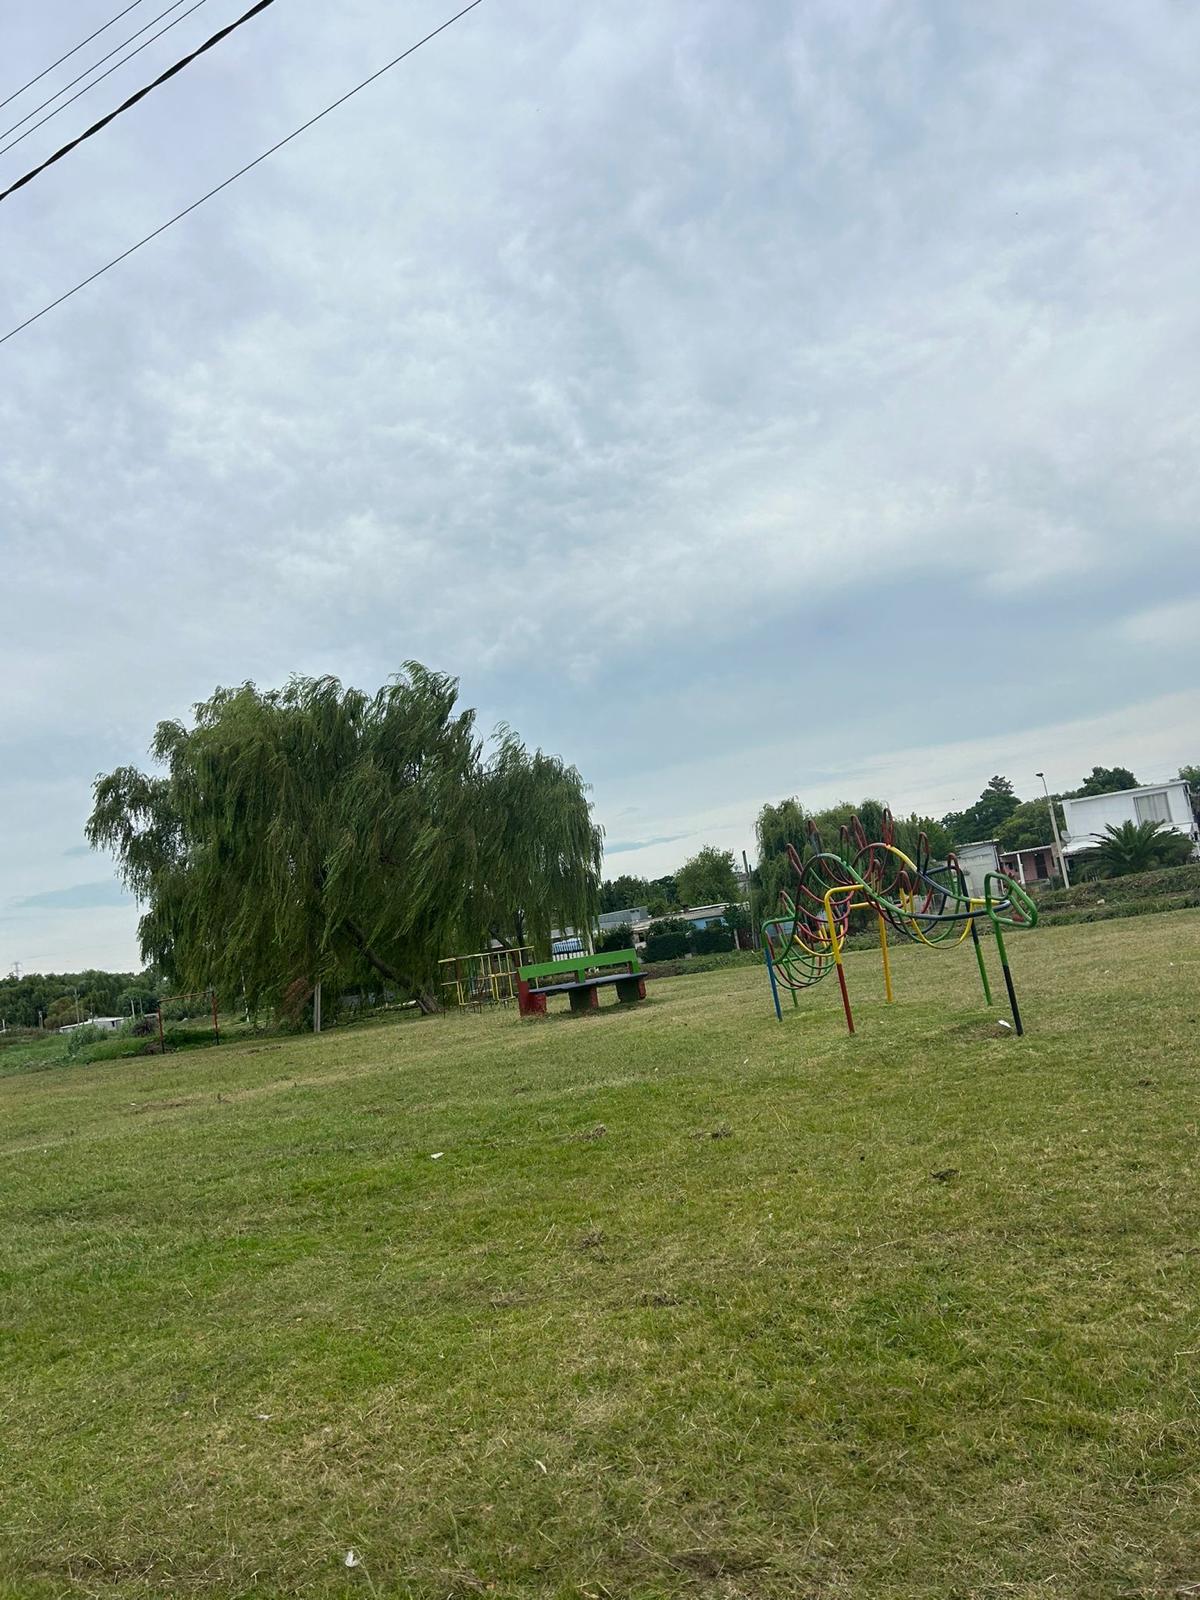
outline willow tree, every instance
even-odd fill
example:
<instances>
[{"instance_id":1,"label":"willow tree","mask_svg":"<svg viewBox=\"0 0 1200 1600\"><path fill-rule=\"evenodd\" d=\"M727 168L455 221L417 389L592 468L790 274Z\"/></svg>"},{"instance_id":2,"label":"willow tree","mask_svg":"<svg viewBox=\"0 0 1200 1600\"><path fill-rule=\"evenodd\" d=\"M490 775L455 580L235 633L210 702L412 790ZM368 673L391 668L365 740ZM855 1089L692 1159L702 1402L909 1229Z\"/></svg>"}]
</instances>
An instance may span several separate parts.
<instances>
[{"instance_id":1,"label":"willow tree","mask_svg":"<svg viewBox=\"0 0 1200 1600\"><path fill-rule=\"evenodd\" d=\"M547 954L553 928L590 929L598 910L603 833L593 822L584 784L576 769L539 750L531 755L511 729L501 727L496 751L481 772L478 793L477 861L473 910L475 921L487 936L510 945L531 945L541 954Z\"/></svg>"},{"instance_id":2,"label":"willow tree","mask_svg":"<svg viewBox=\"0 0 1200 1600\"><path fill-rule=\"evenodd\" d=\"M413 664L373 696L342 686L335 679L294 679L283 690L223 689L195 709L194 724L160 723L151 748L162 770L150 776L128 766L98 780L88 839L116 853L124 880L146 907L139 927L143 950L179 987L246 993L250 1002L277 1006L308 995L316 983L353 984L375 974L433 1009L438 959L479 938L495 901L484 874L501 886L512 906L539 919L574 905L567 879L594 895L598 877L591 840L574 873L544 878L539 850L521 830L547 828L560 842L577 837L579 803L588 811L577 773L558 764L566 782L556 796L566 820L553 818L548 803L511 824L516 866L500 861L488 833L493 770L505 762L484 763L471 710L458 710L456 681ZM520 752L527 766L553 759ZM503 735L500 758L513 740Z\"/></svg>"}]
</instances>

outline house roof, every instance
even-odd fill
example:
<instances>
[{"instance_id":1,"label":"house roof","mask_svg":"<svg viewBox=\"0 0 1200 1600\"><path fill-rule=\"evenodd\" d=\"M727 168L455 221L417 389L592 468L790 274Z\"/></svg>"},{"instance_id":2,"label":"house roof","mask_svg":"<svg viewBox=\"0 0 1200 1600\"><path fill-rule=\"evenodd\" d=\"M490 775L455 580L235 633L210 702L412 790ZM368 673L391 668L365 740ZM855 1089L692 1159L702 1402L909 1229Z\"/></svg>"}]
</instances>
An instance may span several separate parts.
<instances>
[{"instance_id":1,"label":"house roof","mask_svg":"<svg viewBox=\"0 0 1200 1600\"><path fill-rule=\"evenodd\" d=\"M1082 795L1063 798L1063 805L1085 805L1094 801L1119 799L1128 796L1134 797L1178 787L1188 788L1187 781L1179 777L1123 790L1109 791L1099 795Z\"/></svg>"},{"instance_id":2,"label":"house roof","mask_svg":"<svg viewBox=\"0 0 1200 1600\"><path fill-rule=\"evenodd\" d=\"M632 925L649 917L648 907L632 907L624 910L598 914L598 927L602 930L607 930L626 924Z\"/></svg>"}]
</instances>

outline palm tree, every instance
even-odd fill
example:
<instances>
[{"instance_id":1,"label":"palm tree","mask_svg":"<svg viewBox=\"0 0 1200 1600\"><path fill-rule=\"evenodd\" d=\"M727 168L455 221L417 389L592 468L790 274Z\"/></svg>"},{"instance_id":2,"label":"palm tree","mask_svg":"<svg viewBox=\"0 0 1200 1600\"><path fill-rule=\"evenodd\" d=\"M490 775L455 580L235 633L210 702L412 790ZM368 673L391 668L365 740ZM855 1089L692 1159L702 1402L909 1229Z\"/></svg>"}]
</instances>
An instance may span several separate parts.
<instances>
[{"instance_id":1,"label":"palm tree","mask_svg":"<svg viewBox=\"0 0 1200 1600\"><path fill-rule=\"evenodd\" d=\"M1157 867L1181 864L1190 854L1190 841L1183 835L1159 821L1136 823L1127 821L1119 826L1109 824L1104 835L1096 835L1099 844L1095 859L1101 876L1113 878L1151 870Z\"/></svg>"}]
</instances>

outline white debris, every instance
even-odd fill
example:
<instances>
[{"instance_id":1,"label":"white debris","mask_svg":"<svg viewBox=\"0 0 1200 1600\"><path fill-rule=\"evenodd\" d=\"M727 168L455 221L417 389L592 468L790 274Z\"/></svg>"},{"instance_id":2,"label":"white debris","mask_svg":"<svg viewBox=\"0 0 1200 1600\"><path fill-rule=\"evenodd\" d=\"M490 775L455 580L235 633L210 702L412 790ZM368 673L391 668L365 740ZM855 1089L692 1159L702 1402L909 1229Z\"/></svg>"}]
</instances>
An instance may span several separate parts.
<instances>
[{"instance_id":1,"label":"white debris","mask_svg":"<svg viewBox=\"0 0 1200 1600\"><path fill-rule=\"evenodd\" d=\"M344 1560L344 1565L348 1568L353 1568L360 1565L360 1559L354 1549L350 1549L346 1553Z\"/></svg>"},{"instance_id":2,"label":"white debris","mask_svg":"<svg viewBox=\"0 0 1200 1600\"><path fill-rule=\"evenodd\" d=\"M437 1152L431 1154L430 1159L433 1160L443 1159L444 1152Z\"/></svg>"},{"instance_id":3,"label":"white debris","mask_svg":"<svg viewBox=\"0 0 1200 1600\"><path fill-rule=\"evenodd\" d=\"M1002 1028L1011 1031L1013 1025L1007 1021L1002 1019L998 1019L998 1025Z\"/></svg>"}]
</instances>

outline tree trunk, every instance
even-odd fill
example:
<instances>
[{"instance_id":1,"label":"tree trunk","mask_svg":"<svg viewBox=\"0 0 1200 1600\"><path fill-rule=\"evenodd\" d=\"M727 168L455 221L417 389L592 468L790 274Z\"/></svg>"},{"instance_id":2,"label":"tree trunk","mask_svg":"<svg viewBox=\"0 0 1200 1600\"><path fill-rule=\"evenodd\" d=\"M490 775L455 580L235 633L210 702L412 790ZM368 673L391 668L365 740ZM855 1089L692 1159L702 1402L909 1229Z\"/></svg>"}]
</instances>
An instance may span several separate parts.
<instances>
[{"instance_id":1,"label":"tree trunk","mask_svg":"<svg viewBox=\"0 0 1200 1600\"><path fill-rule=\"evenodd\" d=\"M353 942L363 956L374 969L413 996L421 1012L427 1015L439 1012L442 1008L436 997L410 978L400 973L371 948L364 932L356 923L347 919L344 925Z\"/></svg>"}]
</instances>

